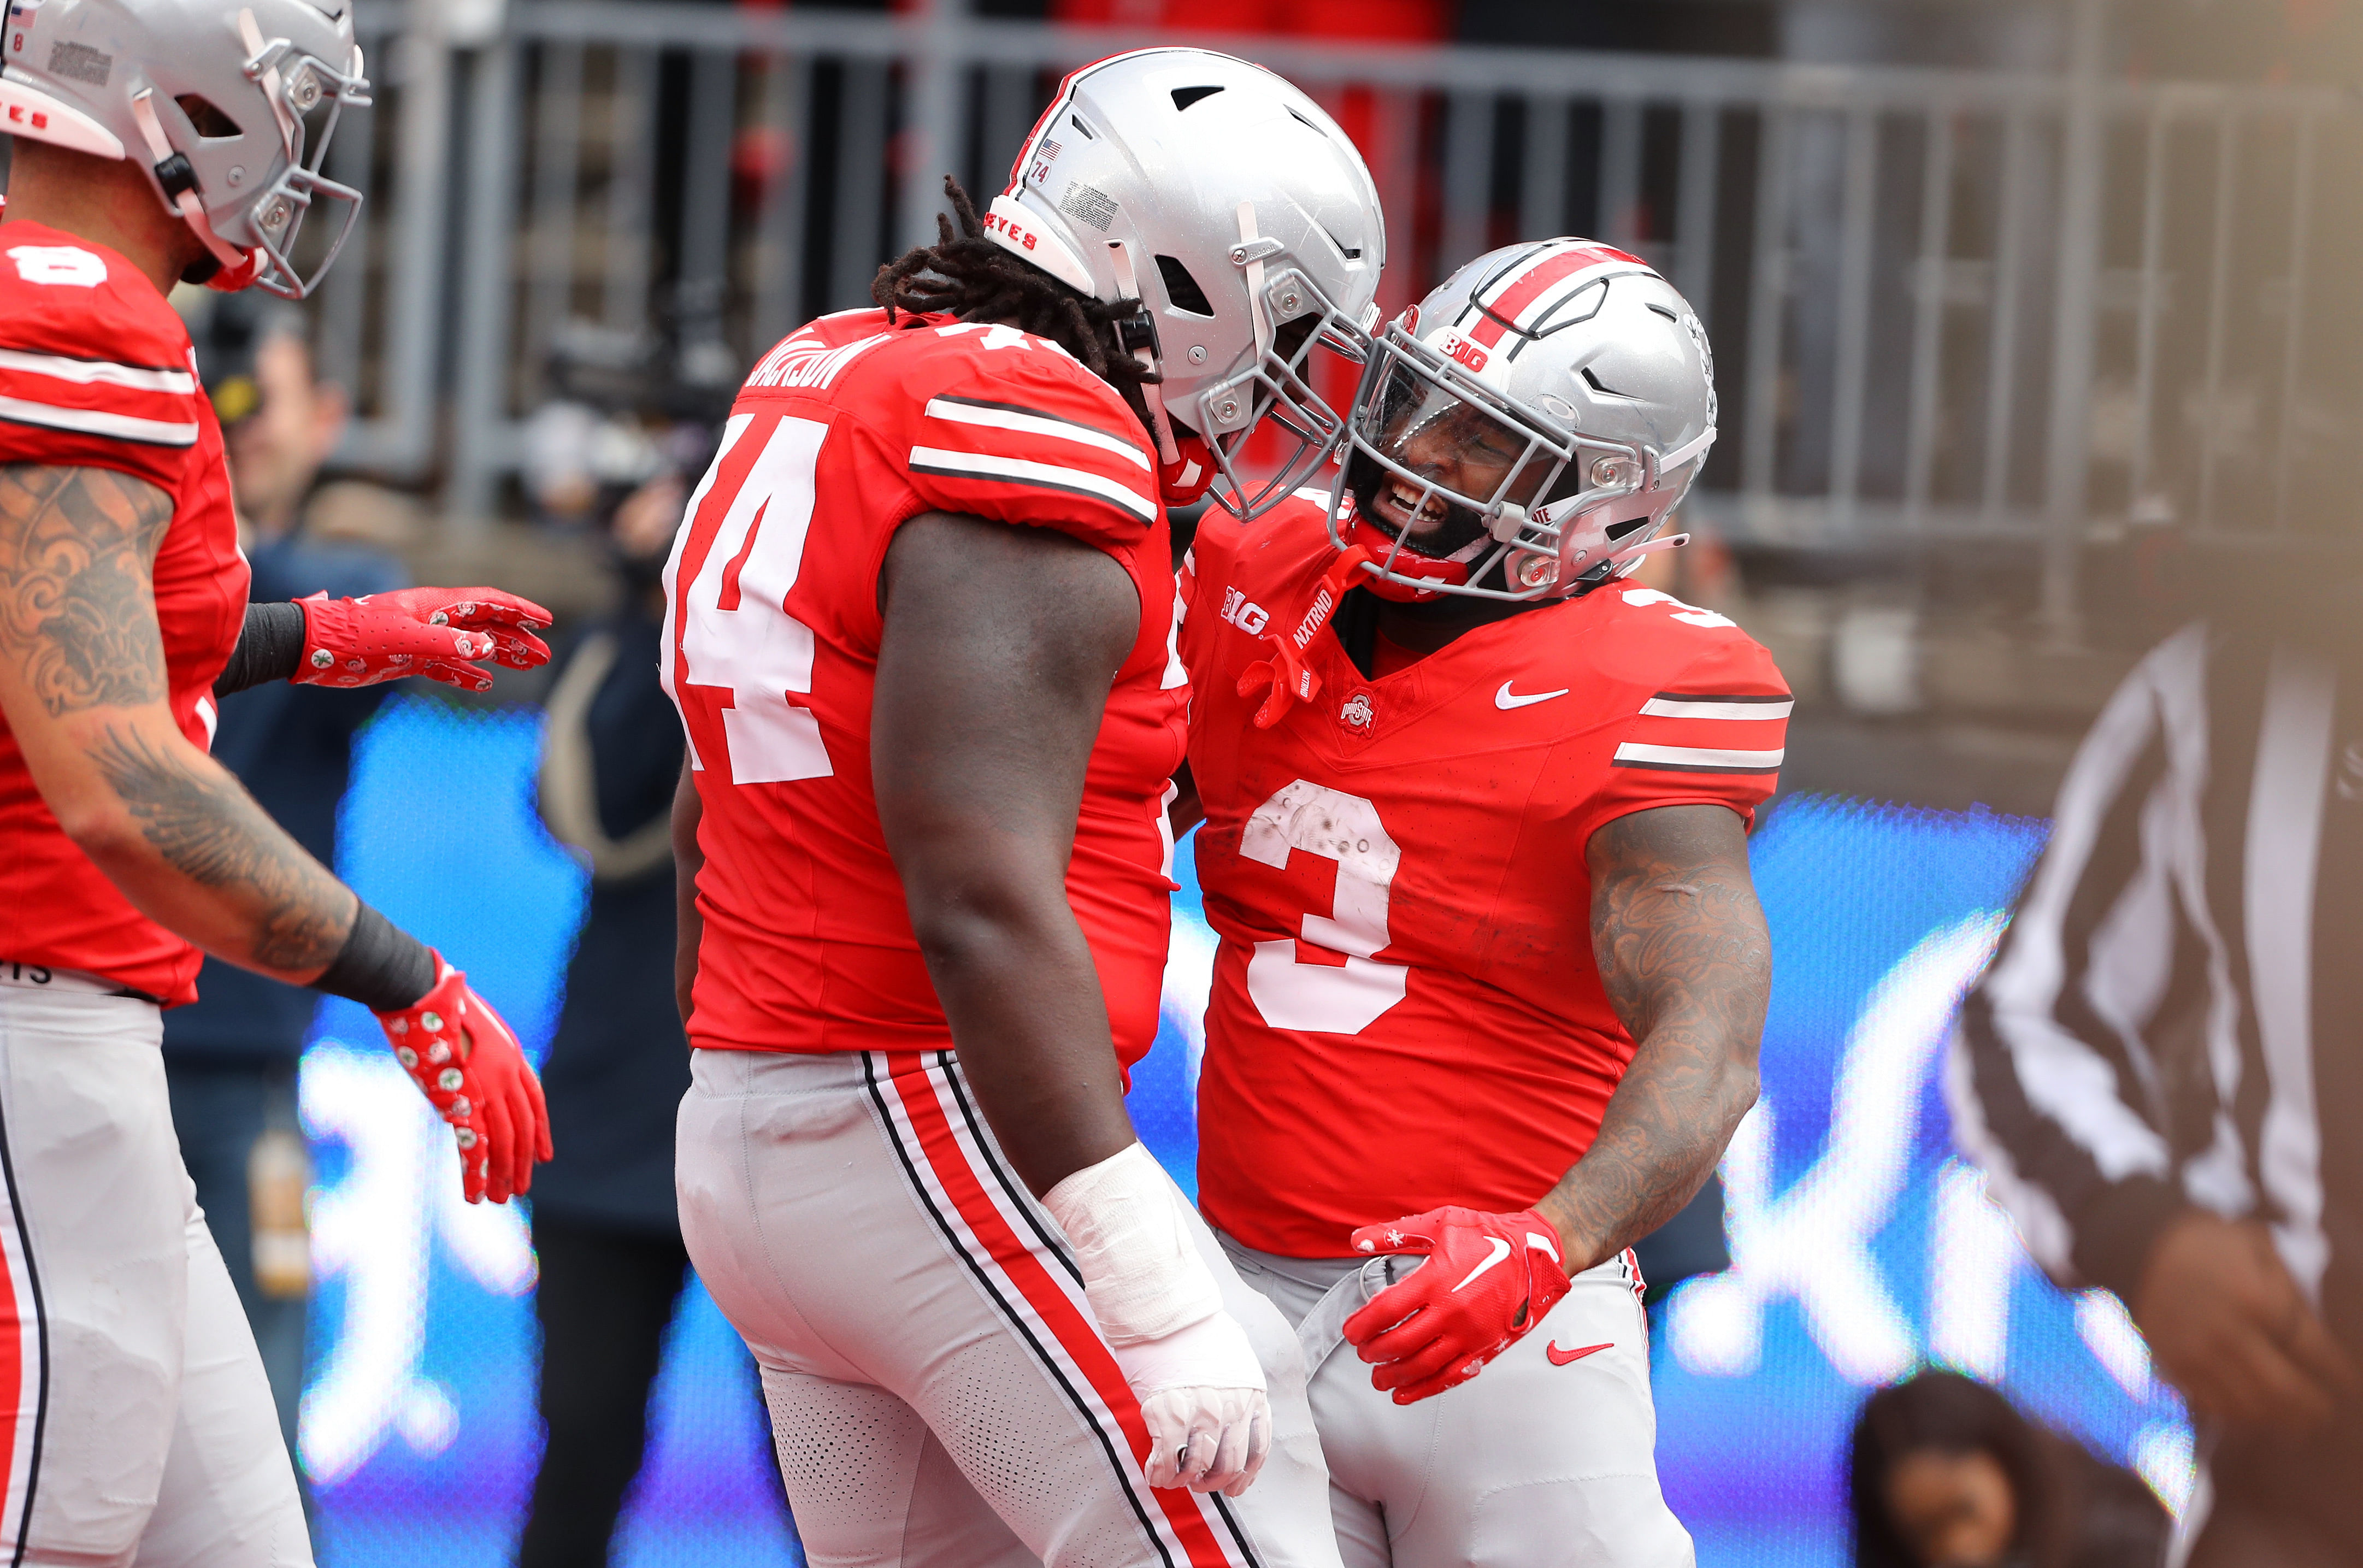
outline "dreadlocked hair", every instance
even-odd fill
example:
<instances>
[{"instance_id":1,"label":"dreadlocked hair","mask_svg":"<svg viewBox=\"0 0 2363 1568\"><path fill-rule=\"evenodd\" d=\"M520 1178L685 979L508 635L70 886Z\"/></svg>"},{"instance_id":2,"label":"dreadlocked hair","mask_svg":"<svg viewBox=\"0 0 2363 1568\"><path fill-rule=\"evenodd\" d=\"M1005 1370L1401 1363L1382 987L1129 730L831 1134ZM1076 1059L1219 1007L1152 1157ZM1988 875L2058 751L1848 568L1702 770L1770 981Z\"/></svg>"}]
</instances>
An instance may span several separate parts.
<instances>
[{"instance_id":1,"label":"dreadlocked hair","mask_svg":"<svg viewBox=\"0 0 2363 1568\"><path fill-rule=\"evenodd\" d=\"M947 174L943 183L954 215L937 214L938 243L911 250L878 271L871 293L892 324L898 313L949 315L962 321L987 319L1012 322L1022 330L1055 342L1117 391L1148 430L1154 431L1140 387L1161 378L1121 349L1116 325L1134 317L1141 307L1137 300L1107 302L1083 295L987 239L971 198L956 179Z\"/></svg>"}]
</instances>

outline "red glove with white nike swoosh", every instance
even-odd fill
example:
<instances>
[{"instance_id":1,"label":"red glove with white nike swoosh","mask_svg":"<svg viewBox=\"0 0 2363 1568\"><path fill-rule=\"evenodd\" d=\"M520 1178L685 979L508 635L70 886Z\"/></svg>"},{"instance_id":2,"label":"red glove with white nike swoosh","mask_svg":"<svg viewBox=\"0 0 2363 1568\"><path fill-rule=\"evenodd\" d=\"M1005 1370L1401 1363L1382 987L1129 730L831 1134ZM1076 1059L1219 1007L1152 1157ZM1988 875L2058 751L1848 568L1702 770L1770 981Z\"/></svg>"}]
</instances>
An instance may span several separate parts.
<instances>
[{"instance_id":1,"label":"red glove with white nike swoosh","mask_svg":"<svg viewBox=\"0 0 2363 1568\"><path fill-rule=\"evenodd\" d=\"M294 683L342 687L369 685L417 673L462 689L483 691L492 685L492 675L475 665L487 658L514 669L530 669L548 662L551 650L535 632L551 624L550 612L535 603L492 588L418 587L338 600L320 593L295 601L305 617L305 639Z\"/></svg>"},{"instance_id":2,"label":"red glove with white nike swoosh","mask_svg":"<svg viewBox=\"0 0 2363 1568\"><path fill-rule=\"evenodd\" d=\"M1344 1323L1344 1337L1374 1369L1372 1384L1407 1406L1470 1381L1493 1358L1540 1323L1570 1288L1558 1233L1550 1222L1533 1210L1504 1214L1448 1207L1352 1232L1356 1251L1426 1256L1429 1261L1408 1277L1381 1291Z\"/></svg>"},{"instance_id":3,"label":"red glove with white nike swoosh","mask_svg":"<svg viewBox=\"0 0 2363 1568\"><path fill-rule=\"evenodd\" d=\"M552 1158L549 1125L540 1085L516 1036L498 1013L467 984L466 975L435 952L437 983L413 1006L376 1015L398 1060L453 1130L460 1157L464 1197L472 1204L489 1195L497 1203L528 1191L534 1162Z\"/></svg>"}]
</instances>

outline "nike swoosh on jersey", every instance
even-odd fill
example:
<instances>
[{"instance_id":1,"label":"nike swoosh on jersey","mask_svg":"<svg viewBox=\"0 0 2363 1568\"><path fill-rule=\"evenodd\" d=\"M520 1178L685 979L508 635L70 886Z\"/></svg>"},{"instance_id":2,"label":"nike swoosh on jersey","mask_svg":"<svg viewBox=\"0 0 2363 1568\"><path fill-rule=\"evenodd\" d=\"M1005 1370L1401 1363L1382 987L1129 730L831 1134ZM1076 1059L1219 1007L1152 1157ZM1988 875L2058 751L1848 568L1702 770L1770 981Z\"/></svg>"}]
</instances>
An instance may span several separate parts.
<instances>
[{"instance_id":1,"label":"nike swoosh on jersey","mask_svg":"<svg viewBox=\"0 0 2363 1568\"><path fill-rule=\"evenodd\" d=\"M1487 1239L1492 1251L1488 1258L1472 1269L1463 1279L1451 1288L1451 1293L1455 1293L1468 1286L1481 1275L1503 1262L1510 1255L1512 1249L1507 1241L1498 1237L1492 1237Z\"/></svg>"},{"instance_id":2,"label":"nike swoosh on jersey","mask_svg":"<svg viewBox=\"0 0 2363 1568\"><path fill-rule=\"evenodd\" d=\"M1562 1351L1554 1341L1548 1342L1546 1350L1547 1357L1553 1365L1564 1366L1604 1350L1614 1348L1614 1342L1604 1343Z\"/></svg>"},{"instance_id":3,"label":"nike swoosh on jersey","mask_svg":"<svg viewBox=\"0 0 2363 1568\"><path fill-rule=\"evenodd\" d=\"M1570 688L1532 695L1514 695L1511 690L1512 682L1505 681L1495 695L1494 700L1498 709L1510 710L1553 699L1569 694Z\"/></svg>"}]
</instances>

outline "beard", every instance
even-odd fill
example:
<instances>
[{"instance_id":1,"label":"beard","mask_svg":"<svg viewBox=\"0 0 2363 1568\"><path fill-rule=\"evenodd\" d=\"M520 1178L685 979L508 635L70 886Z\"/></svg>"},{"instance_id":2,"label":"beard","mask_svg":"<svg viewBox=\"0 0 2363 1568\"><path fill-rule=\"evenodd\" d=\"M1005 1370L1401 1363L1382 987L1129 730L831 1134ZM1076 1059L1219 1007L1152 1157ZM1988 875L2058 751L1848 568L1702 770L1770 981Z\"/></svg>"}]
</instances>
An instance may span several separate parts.
<instances>
[{"instance_id":1,"label":"beard","mask_svg":"<svg viewBox=\"0 0 2363 1568\"><path fill-rule=\"evenodd\" d=\"M1355 501L1359 516L1392 539L1401 539L1404 550L1435 560L1448 560L1489 535L1483 517L1468 507L1452 503L1441 492L1433 493L1423 506L1414 484L1399 477L1358 448L1348 459L1348 487ZM1404 515L1416 505L1432 526L1417 534L1408 531Z\"/></svg>"}]
</instances>

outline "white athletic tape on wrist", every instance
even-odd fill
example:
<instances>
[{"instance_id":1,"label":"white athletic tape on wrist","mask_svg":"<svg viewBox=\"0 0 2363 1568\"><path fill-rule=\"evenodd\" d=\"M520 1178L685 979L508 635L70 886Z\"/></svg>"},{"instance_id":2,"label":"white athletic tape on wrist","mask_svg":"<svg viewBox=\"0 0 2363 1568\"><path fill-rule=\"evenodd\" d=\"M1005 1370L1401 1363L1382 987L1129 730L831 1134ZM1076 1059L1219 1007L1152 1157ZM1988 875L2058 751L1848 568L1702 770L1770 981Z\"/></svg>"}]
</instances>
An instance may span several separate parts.
<instances>
[{"instance_id":1,"label":"white athletic tape on wrist","mask_svg":"<svg viewBox=\"0 0 2363 1568\"><path fill-rule=\"evenodd\" d=\"M1043 1204L1075 1250L1087 1296L1107 1342L1117 1347L1164 1338L1219 1313L1220 1290L1193 1242L1180 1191L1137 1140L1116 1154L1068 1176L1044 1195Z\"/></svg>"},{"instance_id":2,"label":"white athletic tape on wrist","mask_svg":"<svg viewBox=\"0 0 2363 1568\"><path fill-rule=\"evenodd\" d=\"M1156 1340L1137 1341L1115 1347L1118 1364L1137 1396L1145 1401L1157 1393L1176 1388L1265 1391L1267 1386L1260 1364L1242 1326L1226 1312L1218 1312Z\"/></svg>"}]
</instances>

